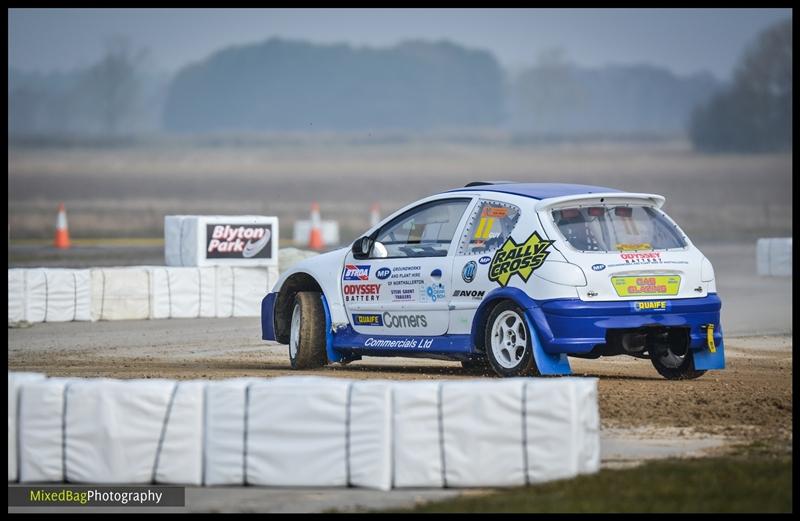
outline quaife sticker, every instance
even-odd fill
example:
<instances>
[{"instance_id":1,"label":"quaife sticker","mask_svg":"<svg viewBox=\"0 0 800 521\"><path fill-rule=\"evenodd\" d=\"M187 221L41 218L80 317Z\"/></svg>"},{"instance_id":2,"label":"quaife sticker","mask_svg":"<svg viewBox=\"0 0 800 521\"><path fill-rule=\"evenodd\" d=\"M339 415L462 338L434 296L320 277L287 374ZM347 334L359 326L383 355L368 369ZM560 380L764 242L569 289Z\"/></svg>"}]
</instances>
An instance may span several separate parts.
<instances>
[{"instance_id":1,"label":"quaife sticker","mask_svg":"<svg viewBox=\"0 0 800 521\"><path fill-rule=\"evenodd\" d=\"M549 254L548 248L554 241L542 239L538 232L534 231L525 242L518 244L509 236L501 248L496 251L489 266L489 280L496 282L502 287L507 286L511 277L516 273L526 283L534 270L540 267Z\"/></svg>"},{"instance_id":2,"label":"quaife sticker","mask_svg":"<svg viewBox=\"0 0 800 521\"><path fill-rule=\"evenodd\" d=\"M635 301L630 303L632 311L637 312L656 312L669 311L671 307L671 301Z\"/></svg>"}]
</instances>

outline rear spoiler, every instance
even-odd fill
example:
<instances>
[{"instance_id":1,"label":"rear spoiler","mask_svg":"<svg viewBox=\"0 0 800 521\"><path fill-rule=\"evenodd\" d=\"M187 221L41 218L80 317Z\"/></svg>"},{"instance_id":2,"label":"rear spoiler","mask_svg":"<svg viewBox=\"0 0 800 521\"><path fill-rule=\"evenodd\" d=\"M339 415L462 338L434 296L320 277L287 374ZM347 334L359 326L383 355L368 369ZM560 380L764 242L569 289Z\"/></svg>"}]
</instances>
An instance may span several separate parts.
<instances>
[{"instance_id":1,"label":"rear spoiler","mask_svg":"<svg viewBox=\"0 0 800 521\"><path fill-rule=\"evenodd\" d=\"M606 193L590 193L557 197L553 198L544 199L538 202L536 206L536 211L548 210L558 208L580 206L589 206L603 204L607 205L644 204L652 205L657 208L661 208L665 201L664 197L656 194L613 192Z\"/></svg>"}]
</instances>

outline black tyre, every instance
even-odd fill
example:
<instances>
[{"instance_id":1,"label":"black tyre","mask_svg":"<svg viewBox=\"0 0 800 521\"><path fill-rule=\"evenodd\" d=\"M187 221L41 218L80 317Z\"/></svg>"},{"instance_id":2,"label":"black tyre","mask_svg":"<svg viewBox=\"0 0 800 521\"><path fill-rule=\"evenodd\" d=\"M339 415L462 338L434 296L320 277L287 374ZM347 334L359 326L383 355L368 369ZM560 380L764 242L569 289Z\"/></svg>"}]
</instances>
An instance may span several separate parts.
<instances>
[{"instance_id":1,"label":"black tyre","mask_svg":"<svg viewBox=\"0 0 800 521\"><path fill-rule=\"evenodd\" d=\"M539 375L533 355L531 335L524 317L524 312L517 305L510 301L503 301L494 308L488 317L485 335L485 351L490 365L495 372L502 377L535 376Z\"/></svg>"},{"instance_id":2,"label":"black tyre","mask_svg":"<svg viewBox=\"0 0 800 521\"><path fill-rule=\"evenodd\" d=\"M658 373L665 378L672 380L679 380L694 379L703 375L705 370L695 370L693 353L689 348L688 334L676 333L663 336L664 340L648 346L651 362Z\"/></svg>"},{"instance_id":3,"label":"black tyre","mask_svg":"<svg viewBox=\"0 0 800 521\"><path fill-rule=\"evenodd\" d=\"M325 316L320 292L298 292L295 297L290 330L289 355L292 369L308 369L321 367L327 364L325 324Z\"/></svg>"}]
</instances>

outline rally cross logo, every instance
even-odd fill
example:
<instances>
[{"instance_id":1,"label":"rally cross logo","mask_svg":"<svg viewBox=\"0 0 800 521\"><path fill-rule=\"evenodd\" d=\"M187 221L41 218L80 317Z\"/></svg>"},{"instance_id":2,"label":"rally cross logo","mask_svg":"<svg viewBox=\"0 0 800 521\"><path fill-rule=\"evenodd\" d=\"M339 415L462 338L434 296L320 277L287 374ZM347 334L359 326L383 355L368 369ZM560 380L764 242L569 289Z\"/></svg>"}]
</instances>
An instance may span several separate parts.
<instances>
[{"instance_id":1,"label":"rally cross logo","mask_svg":"<svg viewBox=\"0 0 800 521\"><path fill-rule=\"evenodd\" d=\"M548 248L554 241L542 239L535 230L524 243L518 244L509 236L501 248L496 251L489 267L489 279L504 287L508 285L510 278L517 273L523 281L527 282L533 271L540 267L549 254Z\"/></svg>"}]
</instances>

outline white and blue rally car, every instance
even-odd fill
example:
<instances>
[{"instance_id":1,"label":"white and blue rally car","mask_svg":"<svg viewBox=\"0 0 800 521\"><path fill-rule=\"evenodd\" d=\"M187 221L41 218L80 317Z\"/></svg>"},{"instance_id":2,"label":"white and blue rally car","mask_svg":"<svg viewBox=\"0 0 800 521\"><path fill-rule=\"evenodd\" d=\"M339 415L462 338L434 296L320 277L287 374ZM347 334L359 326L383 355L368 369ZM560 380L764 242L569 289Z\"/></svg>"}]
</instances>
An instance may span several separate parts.
<instances>
[{"instance_id":1,"label":"white and blue rally car","mask_svg":"<svg viewBox=\"0 0 800 521\"><path fill-rule=\"evenodd\" d=\"M536 183L477 182L411 203L385 219L348 247L303 260L284 273L262 303L262 338L288 344L292 368L312 368L335 362L346 363L367 356L406 356L460 360L466 369L490 367L501 376L571 374L568 356L586 358L624 354L650 359L657 372L669 379L696 378L711 369L724 369L724 352L720 316L721 302L716 292L713 266L661 208L665 199L659 195L625 192L596 186Z\"/></svg>"}]
</instances>

